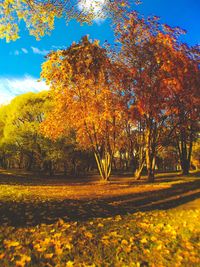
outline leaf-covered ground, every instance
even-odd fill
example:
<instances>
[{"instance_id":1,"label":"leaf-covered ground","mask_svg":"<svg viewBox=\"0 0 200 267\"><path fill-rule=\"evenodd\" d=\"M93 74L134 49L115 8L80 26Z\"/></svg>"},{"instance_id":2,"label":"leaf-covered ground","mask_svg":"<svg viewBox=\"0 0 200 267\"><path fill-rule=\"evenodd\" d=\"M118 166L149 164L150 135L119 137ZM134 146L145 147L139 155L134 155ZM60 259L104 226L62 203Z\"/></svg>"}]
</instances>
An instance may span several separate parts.
<instances>
[{"instance_id":1,"label":"leaf-covered ground","mask_svg":"<svg viewBox=\"0 0 200 267\"><path fill-rule=\"evenodd\" d=\"M42 180L0 171L0 266L33 266L37 267L44 266L145 266L200 266L200 180L198 176L183 177L175 175L169 175L157 178L157 182L152 185L142 181L137 183L128 178L121 179L113 178L110 184L87 181L86 183L79 181L75 182L55 179Z\"/></svg>"}]
</instances>

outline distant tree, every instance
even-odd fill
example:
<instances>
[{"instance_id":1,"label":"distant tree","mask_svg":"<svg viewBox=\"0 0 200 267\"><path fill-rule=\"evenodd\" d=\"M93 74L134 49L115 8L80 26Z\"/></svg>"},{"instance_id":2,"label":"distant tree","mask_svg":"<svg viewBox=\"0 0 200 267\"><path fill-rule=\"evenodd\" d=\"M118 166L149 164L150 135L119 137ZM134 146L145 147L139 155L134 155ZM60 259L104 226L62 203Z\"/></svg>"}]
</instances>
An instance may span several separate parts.
<instances>
[{"instance_id":1,"label":"distant tree","mask_svg":"<svg viewBox=\"0 0 200 267\"><path fill-rule=\"evenodd\" d=\"M1 106L0 109L0 166L4 168L8 167L7 166L7 162L6 158L7 158L8 151L6 151L7 149L5 146L3 139L4 141L4 129L6 122L7 106Z\"/></svg>"},{"instance_id":2,"label":"distant tree","mask_svg":"<svg viewBox=\"0 0 200 267\"><path fill-rule=\"evenodd\" d=\"M172 145L167 144L167 146L165 146L163 145L161 149L158 152L157 163L156 161L157 167L158 169L163 172L177 171L181 169L180 168L178 156L176 150L176 148Z\"/></svg>"},{"instance_id":3,"label":"distant tree","mask_svg":"<svg viewBox=\"0 0 200 267\"><path fill-rule=\"evenodd\" d=\"M195 143L194 141L193 147L193 151L191 159L191 162L194 168L195 167L196 169L200 169L200 152L199 154L200 150L200 139L199 137L196 141Z\"/></svg>"},{"instance_id":4,"label":"distant tree","mask_svg":"<svg viewBox=\"0 0 200 267\"><path fill-rule=\"evenodd\" d=\"M118 88L119 84L115 81L116 76L115 71L117 71L107 56L106 51L99 46L97 41L91 43L85 36L80 43L74 44L66 50L56 52L48 54L48 60L43 64L41 77L45 79L48 85L50 84L52 95L55 100L55 107L43 124L42 130L44 134L53 138L57 138L60 136L65 136L72 127L75 131L78 144L82 148L93 150L102 180L108 180L111 172L112 161L120 136L120 128L122 117L122 104L118 92Z\"/></svg>"},{"instance_id":5,"label":"distant tree","mask_svg":"<svg viewBox=\"0 0 200 267\"><path fill-rule=\"evenodd\" d=\"M37 94L31 93L24 94L19 96L12 100L10 104L2 110L2 114L4 114L4 122L2 143L5 145L12 145L14 150L13 153L19 157L19 167L22 163L26 157L26 165L27 169L31 169L33 165L36 158L41 158L41 141L42 143L41 135L38 134L38 129L39 125L43 120L45 111L48 107L47 100L48 97L47 92L42 92Z\"/></svg>"}]
</instances>

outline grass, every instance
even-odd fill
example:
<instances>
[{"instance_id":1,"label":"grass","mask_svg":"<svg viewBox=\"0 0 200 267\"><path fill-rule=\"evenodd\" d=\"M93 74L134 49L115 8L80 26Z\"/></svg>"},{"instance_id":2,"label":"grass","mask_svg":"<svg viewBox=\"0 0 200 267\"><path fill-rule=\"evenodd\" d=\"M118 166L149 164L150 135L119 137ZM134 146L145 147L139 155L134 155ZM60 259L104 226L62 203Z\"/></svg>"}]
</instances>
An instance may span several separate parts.
<instances>
[{"instance_id":1,"label":"grass","mask_svg":"<svg viewBox=\"0 0 200 267\"><path fill-rule=\"evenodd\" d=\"M1 170L0 177L0 266L33 266L37 267L44 266L135 266L139 267L152 266L158 267L165 266L200 266L200 178L197 174L186 178L176 174L163 174L157 177L155 185L149 184L144 181L136 182L129 178L113 177L111 183L105 184L90 180L84 181L49 179L29 178L28 174L9 172Z\"/></svg>"}]
</instances>

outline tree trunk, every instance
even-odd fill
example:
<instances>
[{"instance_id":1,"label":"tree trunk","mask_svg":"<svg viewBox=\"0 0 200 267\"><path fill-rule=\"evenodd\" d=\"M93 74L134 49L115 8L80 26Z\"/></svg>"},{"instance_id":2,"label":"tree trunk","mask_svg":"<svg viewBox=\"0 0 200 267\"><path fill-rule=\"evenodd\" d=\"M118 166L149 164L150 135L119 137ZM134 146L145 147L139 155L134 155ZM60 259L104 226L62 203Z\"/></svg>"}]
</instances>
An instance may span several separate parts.
<instances>
[{"instance_id":1,"label":"tree trunk","mask_svg":"<svg viewBox=\"0 0 200 267\"><path fill-rule=\"evenodd\" d=\"M113 167L116 172L117 170L117 168L116 159L113 159Z\"/></svg>"},{"instance_id":2,"label":"tree trunk","mask_svg":"<svg viewBox=\"0 0 200 267\"><path fill-rule=\"evenodd\" d=\"M67 176L67 166L66 162L64 162L63 167L64 172L64 176Z\"/></svg>"},{"instance_id":3,"label":"tree trunk","mask_svg":"<svg viewBox=\"0 0 200 267\"><path fill-rule=\"evenodd\" d=\"M150 168L149 170L148 168L148 181L152 183L154 182L155 178L155 174L154 169Z\"/></svg>"},{"instance_id":4,"label":"tree trunk","mask_svg":"<svg viewBox=\"0 0 200 267\"><path fill-rule=\"evenodd\" d=\"M48 163L48 168L49 176L53 176L53 164L51 160L49 160Z\"/></svg>"},{"instance_id":5,"label":"tree trunk","mask_svg":"<svg viewBox=\"0 0 200 267\"><path fill-rule=\"evenodd\" d=\"M181 154L179 155L180 159L180 163L182 171L183 176L184 175L188 175L189 173L190 165L190 161L187 156L187 152L181 151Z\"/></svg>"},{"instance_id":6,"label":"tree trunk","mask_svg":"<svg viewBox=\"0 0 200 267\"><path fill-rule=\"evenodd\" d=\"M155 172L155 168L156 150L156 146L157 128L157 124L151 120L150 119L148 126L147 125L146 142L146 161L148 180L150 182L154 182L155 178L154 176Z\"/></svg>"},{"instance_id":7,"label":"tree trunk","mask_svg":"<svg viewBox=\"0 0 200 267\"><path fill-rule=\"evenodd\" d=\"M109 179L111 172L111 167L112 169L111 165L112 165L111 159L111 155L107 152L105 152L103 157L102 158L98 152L96 152L94 153L98 168L102 181L109 181Z\"/></svg>"},{"instance_id":8,"label":"tree trunk","mask_svg":"<svg viewBox=\"0 0 200 267\"><path fill-rule=\"evenodd\" d=\"M23 154L24 153L20 152L19 165L19 169L22 169L23 167L23 163L24 159Z\"/></svg>"},{"instance_id":9,"label":"tree trunk","mask_svg":"<svg viewBox=\"0 0 200 267\"><path fill-rule=\"evenodd\" d=\"M184 175L188 175L189 173L190 166L190 162L187 160L185 160L181 162L182 174Z\"/></svg>"},{"instance_id":10,"label":"tree trunk","mask_svg":"<svg viewBox=\"0 0 200 267\"><path fill-rule=\"evenodd\" d=\"M182 172L183 175L187 175L189 174L191 158L193 143L193 128L191 124L189 131L190 129L190 133L188 137L187 134L187 133L185 128L182 128L180 132L180 138L178 134L177 135L177 148L181 166Z\"/></svg>"},{"instance_id":11,"label":"tree trunk","mask_svg":"<svg viewBox=\"0 0 200 267\"><path fill-rule=\"evenodd\" d=\"M27 171L30 171L32 168L33 163L34 159L33 152L28 156L28 160L27 169L26 167Z\"/></svg>"},{"instance_id":12,"label":"tree trunk","mask_svg":"<svg viewBox=\"0 0 200 267\"><path fill-rule=\"evenodd\" d=\"M142 160L144 161L140 164L139 165L139 166L136 170L134 175L137 180L140 180L142 171L144 166L145 160Z\"/></svg>"},{"instance_id":13,"label":"tree trunk","mask_svg":"<svg viewBox=\"0 0 200 267\"><path fill-rule=\"evenodd\" d=\"M154 156L148 151L147 150L146 157L147 171L148 181L150 182L154 182L155 178L154 173L155 175L155 156Z\"/></svg>"}]
</instances>

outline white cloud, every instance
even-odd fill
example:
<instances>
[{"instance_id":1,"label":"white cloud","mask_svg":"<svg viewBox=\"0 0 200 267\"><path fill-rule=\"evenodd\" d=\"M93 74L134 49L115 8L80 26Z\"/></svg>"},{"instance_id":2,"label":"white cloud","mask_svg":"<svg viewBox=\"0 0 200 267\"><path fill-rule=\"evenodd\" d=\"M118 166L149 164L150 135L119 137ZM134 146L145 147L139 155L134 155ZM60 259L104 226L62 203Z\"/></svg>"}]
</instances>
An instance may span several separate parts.
<instances>
[{"instance_id":1,"label":"white cloud","mask_svg":"<svg viewBox=\"0 0 200 267\"><path fill-rule=\"evenodd\" d=\"M16 50L13 52L12 50L9 54L11 55L18 56L22 54L28 54L28 50L25 48L21 48L21 50Z\"/></svg>"},{"instance_id":2,"label":"white cloud","mask_svg":"<svg viewBox=\"0 0 200 267\"><path fill-rule=\"evenodd\" d=\"M28 92L38 92L44 90L48 90L48 87L43 81L39 82L38 83L37 79L27 75L25 77L21 78L12 78L0 77L0 104L4 104L9 103L11 99L18 95Z\"/></svg>"},{"instance_id":3,"label":"white cloud","mask_svg":"<svg viewBox=\"0 0 200 267\"><path fill-rule=\"evenodd\" d=\"M14 53L15 56L17 56L21 53L17 50L15 50Z\"/></svg>"},{"instance_id":4,"label":"white cloud","mask_svg":"<svg viewBox=\"0 0 200 267\"><path fill-rule=\"evenodd\" d=\"M32 50L34 54L45 55L47 55L50 51L43 49L42 50L36 47L31 47Z\"/></svg>"},{"instance_id":5,"label":"white cloud","mask_svg":"<svg viewBox=\"0 0 200 267\"><path fill-rule=\"evenodd\" d=\"M35 54L41 55L45 56L46 55L50 52L49 50L41 49L40 49L36 47L31 46L32 52ZM11 55L18 56L22 54L28 54L29 51L25 48L24 47L19 50L11 51L9 54ZM63 46L52 46L52 48L56 49L60 49L65 47Z\"/></svg>"},{"instance_id":6,"label":"white cloud","mask_svg":"<svg viewBox=\"0 0 200 267\"><path fill-rule=\"evenodd\" d=\"M25 48L21 48L21 49L24 54L28 54L28 50Z\"/></svg>"},{"instance_id":7,"label":"white cloud","mask_svg":"<svg viewBox=\"0 0 200 267\"><path fill-rule=\"evenodd\" d=\"M66 46L62 45L64 46L60 46L52 45L51 48L56 50L65 49L66 49Z\"/></svg>"},{"instance_id":8,"label":"white cloud","mask_svg":"<svg viewBox=\"0 0 200 267\"><path fill-rule=\"evenodd\" d=\"M107 4L108 0L80 0L78 4L78 8L83 12L87 14L91 13L93 14L95 18L94 20L97 22L103 21L105 18L105 14L104 10Z\"/></svg>"}]
</instances>

